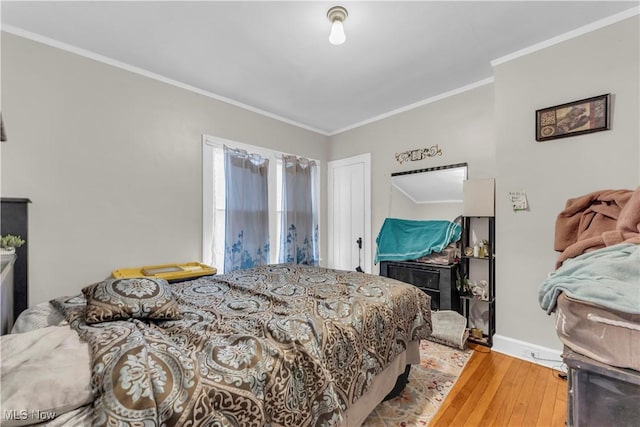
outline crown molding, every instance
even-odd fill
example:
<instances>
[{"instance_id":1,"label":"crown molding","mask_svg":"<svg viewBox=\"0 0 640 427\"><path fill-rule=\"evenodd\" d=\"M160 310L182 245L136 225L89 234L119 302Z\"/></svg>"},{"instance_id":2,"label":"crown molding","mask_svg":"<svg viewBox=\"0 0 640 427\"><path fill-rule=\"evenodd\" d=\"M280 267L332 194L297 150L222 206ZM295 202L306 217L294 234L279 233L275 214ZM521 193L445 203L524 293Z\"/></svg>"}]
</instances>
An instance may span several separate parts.
<instances>
[{"instance_id":1,"label":"crown molding","mask_svg":"<svg viewBox=\"0 0 640 427\"><path fill-rule=\"evenodd\" d=\"M192 86L136 66L131 65L66 43L9 25L2 25L2 31L43 44L56 48L124 70L155 80L198 94L232 105L269 118L303 129L326 136L328 136L327 132L283 117L211 92Z\"/></svg>"},{"instance_id":2,"label":"crown molding","mask_svg":"<svg viewBox=\"0 0 640 427\"><path fill-rule=\"evenodd\" d=\"M362 121L334 131L327 131L315 128L208 91L177 81L161 75L87 50L9 25L2 25L2 31L69 52L131 72L229 104L278 121L303 129L325 136L332 136L385 119L392 116L418 108L473 89L494 83L494 77L490 77L443 93ZM640 5L625 11L594 22L558 36L490 61L491 66L494 67L518 58L544 49L635 16L640 14Z\"/></svg>"},{"instance_id":3,"label":"crown molding","mask_svg":"<svg viewBox=\"0 0 640 427\"><path fill-rule=\"evenodd\" d=\"M493 68L497 66L510 61L530 54L572 39L608 26L640 14L640 7L635 7L625 11L591 23L571 31L555 37L520 50L490 61Z\"/></svg>"},{"instance_id":4,"label":"crown molding","mask_svg":"<svg viewBox=\"0 0 640 427\"><path fill-rule=\"evenodd\" d=\"M411 110L418 108L422 106L436 102L446 98L490 84L494 83L494 77L490 77L443 93L391 111L371 118L357 123L330 133L329 136L333 136L377 121Z\"/></svg>"}]
</instances>

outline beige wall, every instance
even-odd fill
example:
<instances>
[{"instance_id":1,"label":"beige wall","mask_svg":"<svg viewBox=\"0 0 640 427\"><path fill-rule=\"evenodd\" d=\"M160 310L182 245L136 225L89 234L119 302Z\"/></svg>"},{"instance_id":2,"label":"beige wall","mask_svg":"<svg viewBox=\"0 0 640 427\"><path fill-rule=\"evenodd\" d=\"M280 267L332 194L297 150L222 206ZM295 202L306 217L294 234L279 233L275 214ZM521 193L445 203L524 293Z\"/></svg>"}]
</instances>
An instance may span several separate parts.
<instances>
[{"instance_id":1,"label":"beige wall","mask_svg":"<svg viewBox=\"0 0 640 427\"><path fill-rule=\"evenodd\" d=\"M639 45L638 16L495 67L494 83L331 137L330 161L366 152L372 152L372 235L376 236L385 217L413 215L391 195L389 177L392 172L462 162L469 163L469 178L496 177L496 260L497 334L554 349L562 348L555 334L553 319L540 309L537 294L540 284L553 268L557 254L553 250L555 218L568 198L605 188L635 188L640 181L640 160L638 60ZM541 143L534 141L535 109L610 92L613 94L612 130ZM444 156L400 165L395 161L394 153L410 149L427 147L439 143ZM515 190L526 190L531 208L529 212L513 213L506 192ZM443 218L435 206L432 211L423 213L426 219Z\"/></svg>"},{"instance_id":2,"label":"beige wall","mask_svg":"<svg viewBox=\"0 0 640 427\"><path fill-rule=\"evenodd\" d=\"M497 246L499 254L496 267L498 333L545 346L560 348L554 333L554 317L546 315L538 306L538 286L553 269L557 254L553 249L556 216L564 207L567 199L601 189L636 188L640 182L639 83L639 20L638 16L495 67L495 102L497 122ZM613 94L612 128L608 131L536 143L534 132L534 110L605 93ZM513 213L505 194L515 190L526 190L531 207L530 211Z\"/></svg>"},{"instance_id":3,"label":"beige wall","mask_svg":"<svg viewBox=\"0 0 640 427\"><path fill-rule=\"evenodd\" d=\"M201 135L207 134L316 158L322 161L322 182L326 182L327 137L197 94L92 60L2 32L2 111L9 138L1 147L2 197L25 197L31 199L29 239L30 306L60 295L77 293L81 287L104 278L115 268L162 263L200 260L202 218Z\"/></svg>"}]
</instances>

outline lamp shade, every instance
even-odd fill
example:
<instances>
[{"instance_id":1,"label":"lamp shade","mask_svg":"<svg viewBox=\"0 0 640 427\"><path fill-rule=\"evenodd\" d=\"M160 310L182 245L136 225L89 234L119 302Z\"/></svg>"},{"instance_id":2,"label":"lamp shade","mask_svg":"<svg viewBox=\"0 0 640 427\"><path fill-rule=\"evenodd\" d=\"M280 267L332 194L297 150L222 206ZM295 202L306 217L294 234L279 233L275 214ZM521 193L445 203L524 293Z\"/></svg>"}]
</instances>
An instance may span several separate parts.
<instances>
[{"instance_id":1,"label":"lamp shade","mask_svg":"<svg viewBox=\"0 0 640 427\"><path fill-rule=\"evenodd\" d=\"M485 179L479 179L465 180L463 183L463 216L484 216L491 217L495 215L495 181L492 177Z\"/></svg>"}]
</instances>

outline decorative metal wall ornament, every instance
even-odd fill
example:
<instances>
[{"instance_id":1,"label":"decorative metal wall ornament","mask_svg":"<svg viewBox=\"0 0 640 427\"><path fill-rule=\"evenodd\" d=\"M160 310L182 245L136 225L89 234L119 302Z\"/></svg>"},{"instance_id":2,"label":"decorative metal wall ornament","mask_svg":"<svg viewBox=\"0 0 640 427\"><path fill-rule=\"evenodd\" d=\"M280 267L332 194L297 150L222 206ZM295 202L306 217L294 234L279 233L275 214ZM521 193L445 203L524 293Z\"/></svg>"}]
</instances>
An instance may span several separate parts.
<instances>
[{"instance_id":1,"label":"decorative metal wall ornament","mask_svg":"<svg viewBox=\"0 0 640 427\"><path fill-rule=\"evenodd\" d=\"M396 153L395 156L396 160L401 164L407 161L414 161L421 160L427 157L433 157L442 155L442 151L437 144L430 147L422 149L417 149L405 151L406 152Z\"/></svg>"}]
</instances>

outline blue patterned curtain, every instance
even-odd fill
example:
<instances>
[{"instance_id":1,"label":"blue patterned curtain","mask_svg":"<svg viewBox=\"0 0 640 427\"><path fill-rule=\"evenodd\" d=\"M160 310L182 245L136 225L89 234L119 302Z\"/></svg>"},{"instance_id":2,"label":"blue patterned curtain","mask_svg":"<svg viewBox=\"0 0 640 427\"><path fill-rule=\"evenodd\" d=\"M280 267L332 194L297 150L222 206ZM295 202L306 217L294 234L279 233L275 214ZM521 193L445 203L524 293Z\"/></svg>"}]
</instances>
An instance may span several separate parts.
<instances>
[{"instance_id":1,"label":"blue patterned curtain","mask_svg":"<svg viewBox=\"0 0 640 427\"><path fill-rule=\"evenodd\" d=\"M268 160L256 154L249 154L243 150L231 149L225 146L224 150L225 166L225 191L226 203L225 226L225 251L224 272L267 264L269 260L268 189Z\"/></svg>"},{"instance_id":2,"label":"blue patterned curtain","mask_svg":"<svg viewBox=\"0 0 640 427\"><path fill-rule=\"evenodd\" d=\"M313 265L318 265L319 259L317 201L316 187L317 177L317 166L316 162L294 156L283 156L282 203L282 217L279 262Z\"/></svg>"}]
</instances>

